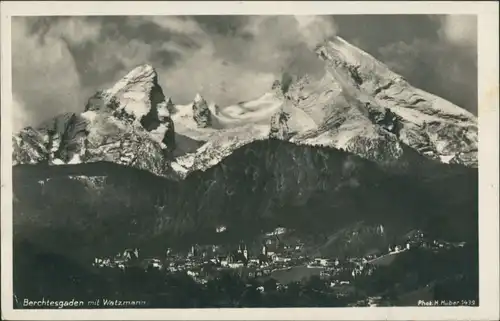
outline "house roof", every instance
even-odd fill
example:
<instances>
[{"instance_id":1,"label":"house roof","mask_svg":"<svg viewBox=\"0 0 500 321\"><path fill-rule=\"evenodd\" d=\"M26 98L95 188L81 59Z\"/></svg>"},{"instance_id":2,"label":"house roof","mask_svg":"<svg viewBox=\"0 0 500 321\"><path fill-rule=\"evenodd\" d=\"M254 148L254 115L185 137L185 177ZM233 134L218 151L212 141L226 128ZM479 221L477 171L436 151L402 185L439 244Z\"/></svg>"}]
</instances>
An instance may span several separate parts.
<instances>
[{"instance_id":1,"label":"house roof","mask_svg":"<svg viewBox=\"0 0 500 321\"><path fill-rule=\"evenodd\" d=\"M278 246L276 244L272 244L267 246L267 251L270 252L276 252L278 250Z\"/></svg>"}]
</instances>

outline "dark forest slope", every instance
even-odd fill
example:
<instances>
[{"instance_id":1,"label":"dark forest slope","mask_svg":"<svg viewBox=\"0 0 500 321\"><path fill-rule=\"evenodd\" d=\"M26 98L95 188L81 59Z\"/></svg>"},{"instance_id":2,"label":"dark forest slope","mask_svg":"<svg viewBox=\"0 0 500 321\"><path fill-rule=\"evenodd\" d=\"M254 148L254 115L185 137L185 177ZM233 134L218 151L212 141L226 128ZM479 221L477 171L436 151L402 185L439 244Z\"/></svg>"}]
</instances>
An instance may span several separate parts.
<instances>
[{"instance_id":1,"label":"dark forest slope","mask_svg":"<svg viewBox=\"0 0 500 321\"><path fill-rule=\"evenodd\" d=\"M253 236L278 224L306 233L333 232L355 222L362 221L372 224L383 224L389 233L400 234L416 227L444 239L473 240L477 237L477 170L457 165L445 165L425 159L418 155L408 161L403 170L392 171L348 153L328 148L300 146L280 141L270 140L254 142L239 149L216 166L204 172L194 172L185 181L173 182L140 170L109 163L100 163L60 166L24 165L14 167L14 227L15 241L26 240L48 251L85 259L101 254L109 254L130 246L138 246L153 253L162 253L167 246L184 244L183 240L194 242L219 242ZM215 233L215 227L220 224L228 226L228 233L224 236Z\"/></svg>"}]
</instances>

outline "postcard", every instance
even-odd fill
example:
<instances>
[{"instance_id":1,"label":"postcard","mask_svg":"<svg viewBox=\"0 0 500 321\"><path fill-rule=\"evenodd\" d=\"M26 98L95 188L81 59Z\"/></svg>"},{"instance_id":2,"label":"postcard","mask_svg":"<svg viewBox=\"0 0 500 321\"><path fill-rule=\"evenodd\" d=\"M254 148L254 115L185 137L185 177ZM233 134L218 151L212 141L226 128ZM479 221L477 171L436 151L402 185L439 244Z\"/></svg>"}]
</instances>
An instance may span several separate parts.
<instances>
[{"instance_id":1,"label":"postcard","mask_svg":"<svg viewBox=\"0 0 500 321\"><path fill-rule=\"evenodd\" d=\"M498 95L498 2L209 2L71 2L2 2L1 109L2 215L2 318L9 320L125 320L129 319L294 320L380 319L391 320L487 320L499 318Z\"/></svg>"}]
</instances>

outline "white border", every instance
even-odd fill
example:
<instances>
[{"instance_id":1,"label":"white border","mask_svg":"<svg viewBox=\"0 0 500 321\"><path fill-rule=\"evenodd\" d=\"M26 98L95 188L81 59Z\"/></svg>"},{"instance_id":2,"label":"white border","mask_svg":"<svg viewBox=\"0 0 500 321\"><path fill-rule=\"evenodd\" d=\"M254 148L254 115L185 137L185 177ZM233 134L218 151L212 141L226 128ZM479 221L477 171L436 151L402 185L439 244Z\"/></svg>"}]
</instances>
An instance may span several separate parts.
<instances>
[{"instance_id":1,"label":"white border","mask_svg":"<svg viewBox=\"0 0 500 321\"><path fill-rule=\"evenodd\" d=\"M394 320L401 319L424 320L499 320L499 217L498 196L499 96L498 59L498 5L497 1L485 2L402 2L367 1L363 2L238 2L234 1L228 2L99 2L1 2L1 107L1 197L1 234L2 318L10 320L87 320L91 319L126 320L145 319L149 320L180 319L232 320L237 319L256 320L260 319L305 320L350 319L379 319ZM479 220L480 262L480 307L445 308L441 307L402 308L398 307L384 308L313 308L273 309L170 309L86 310L12 310L12 220L11 121L10 107L12 101L10 16L20 15L176 15L213 14L425 14L478 14L479 129L479 201L480 216Z\"/></svg>"}]
</instances>

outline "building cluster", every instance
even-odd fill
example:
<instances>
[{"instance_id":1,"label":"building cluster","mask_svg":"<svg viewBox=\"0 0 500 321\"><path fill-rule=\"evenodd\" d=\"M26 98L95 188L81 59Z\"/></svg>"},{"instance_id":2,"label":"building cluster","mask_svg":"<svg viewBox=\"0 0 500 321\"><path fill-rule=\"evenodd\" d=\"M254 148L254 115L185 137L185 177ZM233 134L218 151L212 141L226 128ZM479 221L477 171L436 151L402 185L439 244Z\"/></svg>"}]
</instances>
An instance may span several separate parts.
<instances>
[{"instance_id":1,"label":"building cluster","mask_svg":"<svg viewBox=\"0 0 500 321\"><path fill-rule=\"evenodd\" d=\"M371 275L374 270L374 266L367 264L367 260L364 258L361 259L357 258L348 258L342 261L338 259L332 260L327 260L326 262L322 259L319 260L323 268L319 275L321 279L328 282L331 287L342 285L349 285L355 279L361 276Z\"/></svg>"},{"instance_id":2,"label":"building cluster","mask_svg":"<svg viewBox=\"0 0 500 321\"><path fill-rule=\"evenodd\" d=\"M230 270L246 278L256 278L268 275L276 270L285 269L306 262L303 253L303 245L299 240L288 244L279 238L287 230L283 228L277 228L274 232L265 234L260 240L249 243L241 242L235 247L211 244L207 245L194 244L186 251L174 251L170 248L166 250L164 258L140 258L138 249L127 249L111 258L95 258L93 265L99 268L118 268L122 270L132 266L140 267L146 270L151 269L156 269L167 273L184 272L202 283L211 278L217 276L219 272Z\"/></svg>"},{"instance_id":3,"label":"building cluster","mask_svg":"<svg viewBox=\"0 0 500 321\"><path fill-rule=\"evenodd\" d=\"M124 270L126 267L140 263L139 258L139 248L133 249L127 249L122 252L116 253L115 257L109 258L94 258L93 266L101 268L105 267L112 268L118 268Z\"/></svg>"},{"instance_id":4,"label":"building cluster","mask_svg":"<svg viewBox=\"0 0 500 321\"><path fill-rule=\"evenodd\" d=\"M320 270L319 277L331 286L329 287L349 286L353 281L362 276L371 276L376 267L372 262L413 248L422 247L437 249L449 248L451 246L463 246L463 243L450 243L438 241L426 241L422 232L416 231L410 234L401 242L388 246L387 251L373 251L363 257L343 258L318 257L311 259L307 257L304 243L297 239L284 236L286 229L278 228L272 232L264 234L261 239L249 243L241 242L233 247L213 244L203 245L196 244L183 251L174 251L168 248L163 258L141 258L139 249L127 249L112 258L95 258L93 265L100 268L106 267L124 270L132 266L140 267L145 270L153 269L167 273L183 272L190 276L199 283L205 283L212 279L219 277L223 273L229 271L234 273L245 279L265 277L276 271L285 270L290 270L295 267L304 267Z\"/></svg>"},{"instance_id":5,"label":"building cluster","mask_svg":"<svg viewBox=\"0 0 500 321\"><path fill-rule=\"evenodd\" d=\"M395 253L407 250L414 248L425 248L434 250L449 249L455 247L463 247L465 244L465 242L449 242L441 240L430 240L424 236L423 232L419 230L415 230L407 234L404 240L396 244L392 244L388 249L389 253Z\"/></svg>"}]
</instances>

